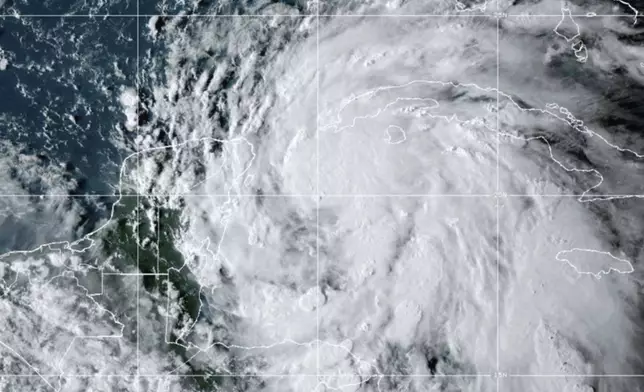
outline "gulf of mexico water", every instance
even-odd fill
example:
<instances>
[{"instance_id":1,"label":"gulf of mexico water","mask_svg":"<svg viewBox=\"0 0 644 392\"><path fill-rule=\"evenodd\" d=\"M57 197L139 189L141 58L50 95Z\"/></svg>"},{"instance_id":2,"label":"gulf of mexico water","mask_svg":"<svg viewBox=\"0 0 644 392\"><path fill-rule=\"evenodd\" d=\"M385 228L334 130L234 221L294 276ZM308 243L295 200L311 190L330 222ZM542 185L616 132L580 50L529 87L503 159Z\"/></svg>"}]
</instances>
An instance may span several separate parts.
<instances>
[{"instance_id":1,"label":"gulf of mexico water","mask_svg":"<svg viewBox=\"0 0 644 392\"><path fill-rule=\"evenodd\" d=\"M0 21L0 58L4 65L0 75L0 138L2 143L5 183L0 186L0 194L113 194L120 166L125 156L131 152L130 137L124 127L125 118L119 98L123 89L134 88L136 80L136 18L120 17L99 18L77 17L3 17Z\"/></svg>"}]
</instances>

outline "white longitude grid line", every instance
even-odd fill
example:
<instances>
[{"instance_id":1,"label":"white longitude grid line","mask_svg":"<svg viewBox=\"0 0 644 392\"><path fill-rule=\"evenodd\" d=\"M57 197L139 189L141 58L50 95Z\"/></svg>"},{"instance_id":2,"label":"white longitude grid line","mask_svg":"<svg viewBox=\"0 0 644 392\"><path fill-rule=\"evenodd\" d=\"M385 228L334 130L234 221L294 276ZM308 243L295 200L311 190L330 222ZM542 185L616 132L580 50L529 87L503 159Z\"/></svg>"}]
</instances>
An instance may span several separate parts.
<instances>
[{"instance_id":1,"label":"white longitude grid line","mask_svg":"<svg viewBox=\"0 0 644 392\"><path fill-rule=\"evenodd\" d=\"M156 205L154 207L156 211L156 235L157 239L156 250L156 268L155 275L170 275L167 273L162 274L160 271L160 254L161 238L161 234L160 211L160 206Z\"/></svg>"},{"instance_id":2,"label":"white longitude grid line","mask_svg":"<svg viewBox=\"0 0 644 392\"><path fill-rule=\"evenodd\" d=\"M317 193L316 198L316 280L317 287L316 292L316 363L317 383L320 383L320 295L321 291L320 270L320 198L320 133L319 129L320 111L320 22L320 10L321 0L316 0L314 4L316 11L316 135L316 189Z\"/></svg>"},{"instance_id":3,"label":"white longitude grid line","mask_svg":"<svg viewBox=\"0 0 644 392\"><path fill-rule=\"evenodd\" d=\"M136 106L136 142L135 144L137 153L139 152L140 148L139 144L141 140L140 133L140 113L141 103L139 102L141 95L140 44L140 0L136 0L136 89L137 93ZM139 391L141 386L140 379L140 363L141 365L140 356L140 282L143 277L139 276L136 279L136 291L137 289L136 300L136 356L137 360L136 367L137 375L135 379L135 390ZM136 243L137 272L141 272L140 265L141 228L140 215L140 192L141 158L141 154L137 154L137 164L136 187L137 192L136 215L136 230L137 234Z\"/></svg>"},{"instance_id":4,"label":"white longitude grid line","mask_svg":"<svg viewBox=\"0 0 644 392\"><path fill-rule=\"evenodd\" d=\"M497 262L496 281L497 285L496 296L497 329L496 340L496 372L492 374L481 373L475 374L339 374L323 375L320 370L320 344L319 289L317 293L316 321L317 349L315 374L222 374L217 377L264 377L268 378L309 377L335 377L394 378L398 377L423 378L495 378L498 391L500 385L499 378L556 378L579 377L612 378L644 378L644 374L510 374L501 372L500 363L500 199L532 197L539 198L589 198L588 202L626 198L644 198L644 194L586 195L558 194L503 194L500 183L500 144L499 119L500 47L499 43L501 14L441 14L389 15L367 14L360 15L320 14L320 2L316 1L316 13L312 15L263 15L163 14L139 14L140 4L137 0L137 14L114 15L110 14L83 15L27 14L23 15L9 14L0 14L0 18L136 18L136 44L137 48L136 69L136 89L139 97L141 84L140 57L140 18L144 17L235 18L271 18L282 17L305 18L316 16L316 79L317 84L316 107L316 174L317 200L316 233L316 248L317 280L320 285L319 223L320 187L320 144L319 131L320 67L319 59L320 17L349 18L417 18L421 17L432 18L496 18L497 60L497 111L496 115L497 132L496 193L492 194L337 194L323 195L327 198L394 198L398 197L441 198L496 198L496 246ZM0 197L67 197L72 198L117 197L119 202L124 197L135 197L137 201L136 208L137 238L136 263L140 272L140 198L173 196L182 197L230 197L230 194L137 194L94 194L76 195L54 194L29 195L21 194L0 194ZM135 378L137 391L140 387L139 378L188 378L213 377L213 374L144 374L140 373L139 326L140 279L137 279L136 374L68 374L64 378ZM633 17L633 14L573 14L572 17ZM104 273L102 275L142 276L168 276L169 273ZM503 17L561 17L561 14L504 14ZM261 197L297 198L311 197L311 194L266 194ZM34 374L0 374L0 377L40 377ZM137 101L137 112L136 135L140 137L140 127L138 120L140 105ZM160 213L157 205L157 232L160 233ZM233 197L257 197L257 194L237 194ZM141 156L137 155L137 168L140 176ZM43 374L42 377L59 377L60 374ZM157 269L159 265L160 250L157 248Z\"/></svg>"},{"instance_id":5,"label":"white longitude grid line","mask_svg":"<svg viewBox=\"0 0 644 392\"><path fill-rule=\"evenodd\" d=\"M499 377L501 373L500 366L500 261L500 200L498 196L502 193L500 177L500 106L500 35L500 13L499 0L496 0L494 4L496 5L496 92L496 174L496 197L495 201L496 217L496 307L496 371L495 375L496 391L500 392L501 388L501 383Z\"/></svg>"}]
</instances>

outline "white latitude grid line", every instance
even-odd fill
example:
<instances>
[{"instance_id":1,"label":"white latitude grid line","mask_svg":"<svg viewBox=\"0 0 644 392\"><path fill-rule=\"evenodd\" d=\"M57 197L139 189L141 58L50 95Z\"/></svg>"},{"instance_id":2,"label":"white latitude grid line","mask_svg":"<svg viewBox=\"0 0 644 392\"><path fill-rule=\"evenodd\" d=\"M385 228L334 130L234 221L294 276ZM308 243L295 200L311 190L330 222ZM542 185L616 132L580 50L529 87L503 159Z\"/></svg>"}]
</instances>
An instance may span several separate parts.
<instances>
[{"instance_id":1,"label":"white latitude grid line","mask_svg":"<svg viewBox=\"0 0 644 392\"><path fill-rule=\"evenodd\" d=\"M497 19L497 131L499 118L498 102L499 65L498 60L500 48L498 44L499 24L499 15L465 15L461 14L449 15L333 15L319 14L319 4L316 15L194 15L138 14L139 1L137 0L137 15L20 15L20 18L36 17L104 18L112 17L137 18L137 93L140 92L140 71L139 67L140 55L139 49L140 41L140 17L164 16L205 17L306 17L315 16L317 21L318 93L317 99L319 104L319 16L349 17L484 17ZM141 378L169 378L212 377L211 374L195 374L191 375L175 374L140 374L139 330L139 300L139 282L137 278L137 374L67 374L66 378L84 377L91 378L114 377ZM169 196L192 197L227 197L232 196L227 194L205 194L201 195L179 194L138 194L103 194L65 195L61 194L23 195L0 194L0 198L9 197L136 197L137 201L136 217L138 226L140 197L165 197ZM493 197L497 199L497 283L498 285L499 222L498 217L499 207L498 192L494 194L374 194L326 195L324 197L345 197L349 198L368 197L469 197L478 198ZM644 378L644 374L519 374L505 373L503 378L548 378L571 377L623 378ZM231 374L217 375L221 377L318 377L354 377L356 374L319 374L319 315L318 313L318 353L316 374ZM442 375L420 374L370 374L361 376L376 378L381 377L462 378L474 377L497 378L498 389L498 350L497 352L497 374L446 374ZM582 197L582 195L538 194L503 194L503 198L510 197ZM592 195L593 199L604 198L608 200L619 198L644 198L644 194L628 194L624 195ZM167 276L167 274L158 273L104 273L108 275L146 276L151 275ZM562 15L538 15L508 14L503 17L559 17ZM261 197L308 197L317 196L308 194L300 195L293 194L275 195L268 194ZM0 377L40 377L34 374L0 374ZM633 17L633 15L609 14L607 15L594 15L594 17ZM319 187L319 155L318 153L317 164L318 207L320 198ZM497 191L500 187L498 167L499 151L497 147ZM256 197L256 194L239 194L233 196L244 197ZM137 268L140 262L138 242L137 244ZM43 375L43 377L59 377L59 374ZM0 18L15 17L17 15L0 15ZM319 210L318 212L318 245L319 250ZM141 132L137 117L137 135ZM140 155L136 161L140 169L141 160ZM141 234L137 226L137 243ZM318 279L319 283L319 251L318 253ZM497 132L497 146L501 136ZM583 14L573 17L589 17ZM140 386L137 381L136 387L137 391ZM140 109L137 104L137 116ZM318 130L316 117L316 135ZM319 153L319 137L317 148ZM499 316L497 303L497 318Z\"/></svg>"},{"instance_id":2,"label":"white latitude grid line","mask_svg":"<svg viewBox=\"0 0 644 392\"><path fill-rule=\"evenodd\" d=\"M208 374L143 374L65 374L62 378L176 378L210 378L214 377L233 378L251 377L264 378L296 378L300 377L321 378L351 378L355 377L370 378L429 378L499 378L494 374L487 373L475 374L374 374L359 374L354 373L350 374L293 374L222 374L218 375ZM503 375L503 378L581 378L585 377L600 378L644 378L644 374L515 374L509 373ZM61 374L0 374L0 378L59 378Z\"/></svg>"},{"instance_id":3,"label":"white latitude grid line","mask_svg":"<svg viewBox=\"0 0 644 392\"><path fill-rule=\"evenodd\" d=\"M473 14L459 13L451 14L448 13L444 14L318 14L251 14L247 15L231 14L124 14L0 14L0 18L102 18L100 19L113 18L164 17L171 18L175 17L196 18L270 18L278 17L291 18L327 17L338 18L439 18L443 17L448 18L496 18L495 14ZM570 16L576 18L602 18L606 17L617 18L633 18L634 14L593 14L591 15L587 14L571 14ZM523 14L508 14L503 16L508 17L536 17L551 18L561 17L561 14L533 14L525 13Z\"/></svg>"},{"instance_id":4,"label":"white latitude grid line","mask_svg":"<svg viewBox=\"0 0 644 392\"><path fill-rule=\"evenodd\" d=\"M602 194L585 196L580 194L500 194L496 193L480 194L420 194L416 193L402 194L320 194L321 197L328 198L378 198L383 197L394 198L495 198L500 196L503 198L524 198L528 197L537 198L579 198L588 199L580 202L593 202L608 201L617 199L638 198L644 198L644 194ZM85 194L81 195L75 194L0 194L0 198L32 197L45 198L95 198L112 197L117 199L142 197L147 198L182 197L191 198L198 197L209 198L229 198L233 197L246 198L260 197L258 194L173 194L147 194L139 193L118 195L110 194ZM274 198L312 198L317 196L317 194L262 194L261 197Z\"/></svg>"}]
</instances>

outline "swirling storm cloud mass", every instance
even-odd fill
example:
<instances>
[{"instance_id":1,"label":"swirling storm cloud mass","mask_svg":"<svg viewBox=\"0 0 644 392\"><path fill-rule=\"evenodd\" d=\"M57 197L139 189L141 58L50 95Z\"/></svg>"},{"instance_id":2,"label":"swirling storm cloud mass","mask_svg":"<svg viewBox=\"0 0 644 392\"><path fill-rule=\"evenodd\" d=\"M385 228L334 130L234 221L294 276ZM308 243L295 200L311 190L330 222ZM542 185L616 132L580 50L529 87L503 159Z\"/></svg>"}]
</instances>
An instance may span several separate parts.
<instances>
[{"instance_id":1,"label":"swirling storm cloud mass","mask_svg":"<svg viewBox=\"0 0 644 392\"><path fill-rule=\"evenodd\" d=\"M41 2L0 0L0 133L0 193L0 391L564 391L644 391L642 276L644 157L644 49L637 1L365 1L277 2L159 1Z\"/></svg>"}]
</instances>

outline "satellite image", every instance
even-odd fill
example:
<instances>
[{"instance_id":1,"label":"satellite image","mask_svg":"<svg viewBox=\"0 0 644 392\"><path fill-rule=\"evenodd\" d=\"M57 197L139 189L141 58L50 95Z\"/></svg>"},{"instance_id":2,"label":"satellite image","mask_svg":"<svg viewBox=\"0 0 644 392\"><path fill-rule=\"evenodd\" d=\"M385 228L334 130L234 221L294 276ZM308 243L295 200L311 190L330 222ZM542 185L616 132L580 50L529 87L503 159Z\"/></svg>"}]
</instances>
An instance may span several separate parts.
<instances>
[{"instance_id":1,"label":"satellite image","mask_svg":"<svg viewBox=\"0 0 644 392\"><path fill-rule=\"evenodd\" d=\"M0 0L0 392L644 392L644 14L642 0Z\"/></svg>"}]
</instances>

